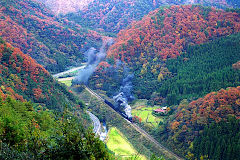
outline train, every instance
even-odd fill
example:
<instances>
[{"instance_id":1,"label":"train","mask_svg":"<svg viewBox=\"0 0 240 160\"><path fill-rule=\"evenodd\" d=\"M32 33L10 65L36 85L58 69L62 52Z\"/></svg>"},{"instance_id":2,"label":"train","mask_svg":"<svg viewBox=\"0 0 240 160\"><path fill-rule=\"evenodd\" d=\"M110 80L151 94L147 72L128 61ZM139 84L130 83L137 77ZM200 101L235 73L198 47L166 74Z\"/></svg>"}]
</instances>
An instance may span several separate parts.
<instances>
[{"instance_id":1,"label":"train","mask_svg":"<svg viewBox=\"0 0 240 160\"><path fill-rule=\"evenodd\" d=\"M104 102L113 109L117 112L124 118L131 122L132 124L133 120L132 122L132 117L128 117L125 113L118 109L118 107L117 107L109 101L105 99L104 98Z\"/></svg>"}]
</instances>

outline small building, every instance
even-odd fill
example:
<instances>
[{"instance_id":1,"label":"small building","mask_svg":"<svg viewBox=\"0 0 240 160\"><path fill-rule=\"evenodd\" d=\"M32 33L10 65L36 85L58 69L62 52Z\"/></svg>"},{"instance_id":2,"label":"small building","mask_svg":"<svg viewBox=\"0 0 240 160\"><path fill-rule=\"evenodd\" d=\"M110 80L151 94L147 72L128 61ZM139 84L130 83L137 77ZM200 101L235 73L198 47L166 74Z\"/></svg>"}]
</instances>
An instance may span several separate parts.
<instances>
[{"instance_id":1,"label":"small building","mask_svg":"<svg viewBox=\"0 0 240 160\"><path fill-rule=\"evenodd\" d=\"M162 109L155 109L154 112L157 113L166 113L166 110Z\"/></svg>"},{"instance_id":2,"label":"small building","mask_svg":"<svg viewBox=\"0 0 240 160\"><path fill-rule=\"evenodd\" d=\"M163 110L167 110L167 106L163 107L161 109Z\"/></svg>"}]
</instances>

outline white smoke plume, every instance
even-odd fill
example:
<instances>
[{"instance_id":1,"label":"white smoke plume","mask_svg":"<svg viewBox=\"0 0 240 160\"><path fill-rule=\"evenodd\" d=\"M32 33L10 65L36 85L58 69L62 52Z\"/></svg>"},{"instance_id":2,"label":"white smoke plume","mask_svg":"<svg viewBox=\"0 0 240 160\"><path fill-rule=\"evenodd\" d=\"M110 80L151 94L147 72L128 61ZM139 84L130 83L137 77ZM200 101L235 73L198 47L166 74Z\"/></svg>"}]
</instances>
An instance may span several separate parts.
<instances>
[{"instance_id":1,"label":"white smoke plume","mask_svg":"<svg viewBox=\"0 0 240 160\"><path fill-rule=\"evenodd\" d=\"M110 39L105 42L103 42L103 44L100 49L98 53L97 52L95 48L90 48L88 52L86 52L85 56L87 57L88 63L87 61L87 66L83 69L79 71L77 75L74 79L72 83L74 84L72 85L79 84L86 84L91 75L93 74L97 67L100 62L103 61L106 56L106 51L107 47L111 45L114 42L112 41L114 40Z\"/></svg>"},{"instance_id":2,"label":"white smoke plume","mask_svg":"<svg viewBox=\"0 0 240 160\"><path fill-rule=\"evenodd\" d=\"M121 92L119 94L113 97L114 101L122 107L124 107L124 111L128 118L132 117L131 113L131 109L132 111L130 104L129 106L126 98L124 98L124 94L125 93Z\"/></svg>"},{"instance_id":3,"label":"white smoke plume","mask_svg":"<svg viewBox=\"0 0 240 160\"><path fill-rule=\"evenodd\" d=\"M114 101L120 105L122 107L124 107L125 114L129 117L127 118L131 118L132 116L131 112L132 110L130 105L128 105L128 101L130 101L134 100L134 96L132 94L132 88L133 88L132 84L132 80L134 77L134 75L133 74L129 74L129 70L125 65L124 69L124 73L125 77L122 82L122 84L120 88L119 93L115 96L113 97Z\"/></svg>"}]
</instances>

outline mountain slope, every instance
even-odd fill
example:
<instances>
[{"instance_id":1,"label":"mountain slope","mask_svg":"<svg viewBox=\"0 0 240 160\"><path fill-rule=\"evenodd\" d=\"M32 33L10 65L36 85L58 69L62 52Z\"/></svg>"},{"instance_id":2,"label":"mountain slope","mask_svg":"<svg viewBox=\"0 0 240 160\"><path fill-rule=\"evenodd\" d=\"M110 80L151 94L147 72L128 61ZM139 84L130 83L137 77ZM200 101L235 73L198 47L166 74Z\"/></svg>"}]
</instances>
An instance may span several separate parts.
<instances>
[{"instance_id":1,"label":"mountain slope","mask_svg":"<svg viewBox=\"0 0 240 160\"><path fill-rule=\"evenodd\" d=\"M14 46L21 49L24 53L29 55L42 65L48 70L53 72L57 72L65 70L69 66L75 66L82 62L84 57L83 53L91 47L97 48L101 41L101 36L93 31L87 30L76 24L65 19L60 19L55 16L43 5L37 2L29 0L17 1L4 1L6 0L0 2L0 35Z\"/></svg>"},{"instance_id":2,"label":"mountain slope","mask_svg":"<svg viewBox=\"0 0 240 160\"><path fill-rule=\"evenodd\" d=\"M229 35L238 32L240 28L240 17L238 13L197 6L188 5L186 6L174 6L166 8L162 8L158 9L146 16L140 21L133 23L129 29L123 30L119 33L114 45L112 45L108 51L108 56L105 65L99 67L99 69L92 78L90 82L92 87L112 92L112 90L117 90L116 87L119 80L116 81L112 75L113 70L110 66L117 68L119 66L114 63L120 60L125 62L135 76L133 80L134 90L135 95L139 98L145 98L150 99L152 94L157 91L165 98L168 91L174 92L175 87L170 84L175 82L168 83L171 87L166 87L165 90L158 90L165 80L172 77L178 73L167 66L169 59L175 59L181 55L190 55L197 48L191 49L188 46L200 45L201 44L218 39L223 36ZM218 42L209 46L201 46L206 49L202 52L200 47L196 51L196 55L201 53L203 58L206 51L212 52L216 58L221 57L211 46L219 47L220 53L231 57L231 53L226 50L221 51L225 46L229 47L233 47L233 55L239 56L237 49L239 36L229 38L229 41L233 40L233 44L228 46L228 41L221 42L221 46L219 46ZM232 59L228 57L226 61L230 63L228 67L239 60L237 59ZM202 96L211 91L210 89L208 91L199 96ZM189 57L185 57L186 64ZM206 61L208 65L213 65L215 64L210 64ZM198 60L194 61L197 65ZM225 88L229 86L221 86ZM112 89L108 87L113 86Z\"/></svg>"},{"instance_id":3,"label":"mountain slope","mask_svg":"<svg viewBox=\"0 0 240 160\"><path fill-rule=\"evenodd\" d=\"M208 93L212 91L216 91L222 88L235 87L240 85L240 72L238 69L238 61L240 58L239 50L240 50L239 42L240 42L240 33L221 38L217 40L207 43L201 45L191 46L187 48L185 53L176 59L168 60L166 66L173 75L175 75L174 77L163 80L157 91L163 97L167 97L167 102L169 105L173 104L177 104L183 99L189 98L192 99L203 96Z\"/></svg>"},{"instance_id":4,"label":"mountain slope","mask_svg":"<svg viewBox=\"0 0 240 160\"><path fill-rule=\"evenodd\" d=\"M110 155L104 145L104 143L89 130L84 129L83 124L82 126L83 121L79 120L80 119L65 108L63 113L54 113L50 110L45 110L41 109L35 110L33 104L28 102L22 102L8 98L3 101L0 94L0 132L1 150L0 159L22 159L26 160L41 159L107 159L116 159Z\"/></svg>"},{"instance_id":5,"label":"mountain slope","mask_svg":"<svg viewBox=\"0 0 240 160\"><path fill-rule=\"evenodd\" d=\"M41 2L47 5L54 13L59 14L66 14L70 12L76 12L83 9L84 7L88 6L89 3L93 1L94 0L66 0L68 1L64 0L35 0Z\"/></svg>"},{"instance_id":6,"label":"mountain slope","mask_svg":"<svg viewBox=\"0 0 240 160\"><path fill-rule=\"evenodd\" d=\"M136 54L140 56L141 53L146 54L146 53L157 56L160 59L164 60L168 58L175 58L180 55L187 43L188 44L200 44L212 39L218 37L235 33L240 31L240 18L239 14L232 12L226 12L222 10L211 9L199 6L188 5L186 6L172 6L168 8L164 8L158 9L143 18L142 20L132 24L131 28L124 30L119 33L115 43L110 49L108 53L108 57L113 56L123 61L130 62L129 57Z\"/></svg>"},{"instance_id":7,"label":"mountain slope","mask_svg":"<svg viewBox=\"0 0 240 160\"><path fill-rule=\"evenodd\" d=\"M190 145L198 135L204 136L202 133L205 127L205 132L210 130L206 130L206 126L216 125L221 125L221 123L240 123L236 119L240 118L240 86L233 88L222 89L219 91L210 93L203 97L189 103L185 100L181 102L177 109L177 111L175 115L171 117L166 126L168 132L160 132L164 138L167 142L169 146L176 149L182 153L187 154L188 149L194 149ZM216 139L215 135L218 134L228 136L226 132L230 132L233 134L239 135L239 129L230 125L227 127L232 129L221 133L214 133L214 130L211 131L214 137L211 141L214 146L221 147L220 151L212 152L214 153L209 154L210 158L213 154L217 155L222 152L226 152L222 149L229 147L222 141ZM232 148L232 150L229 150L230 154L229 153L228 157L232 156L235 157L239 154L234 150L238 148ZM194 146L196 150L192 152L198 153L201 146ZM211 136L209 135L205 135L205 140L202 138L203 142ZM209 150L213 150L210 145L205 145ZM225 139L231 138L233 137L222 137ZM201 150L200 155L205 156ZM234 144L239 145L239 140ZM215 128L215 132L216 131L221 127ZM195 141L196 145L200 143ZM232 117L235 119L228 119ZM196 157L200 156L198 154ZM218 140L218 144L216 143Z\"/></svg>"},{"instance_id":8,"label":"mountain slope","mask_svg":"<svg viewBox=\"0 0 240 160\"><path fill-rule=\"evenodd\" d=\"M137 20L141 18L149 12L153 10L161 4L154 1L138 0L95 0L89 4L88 7L82 10L77 13L72 13L66 16L68 19L73 20L78 23L84 26L86 26L97 29L100 31L111 32L117 33L122 29L127 27L133 20Z\"/></svg>"},{"instance_id":9,"label":"mountain slope","mask_svg":"<svg viewBox=\"0 0 240 160\"><path fill-rule=\"evenodd\" d=\"M89 27L95 30L101 31L118 33L122 29L126 28L134 21L139 20L145 15L157 8L161 6L181 5L186 4L201 4L207 6L214 6L220 8L226 8L239 7L240 3L233 0L175 0L167 0L169 1L163 0L126 0L95 0L89 3L88 3L86 7L82 9L78 12L69 13L66 17L84 26ZM65 12L64 8L62 12Z\"/></svg>"},{"instance_id":10,"label":"mountain slope","mask_svg":"<svg viewBox=\"0 0 240 160\"><path fill-rule=\"evenodd\" d=\"M5 99L8 95L14 98L22 101L29 100L33 102L38 103L51 109L62 110L65 105L68 105L72 107L77 105L78 101L74 96L74 95L67 91L65 87L54 80L50 74L40 65L34 60L30 57L24 54L20 49L12 47L11 44L7 43L0 39L0 87L1 85L0 91L0 95Z\"/></svg>"},{"instance_id":11,"label":"mountain slope","mask_svg":"<svg viewBox=\"0 0 240 160\"><path fill-rule=\"evenodd\" d=\"M191 3L196 3L205 5L210 6L214 6L220 8L239 8L240 6L240 4L238 0L190 0Z\"/></svg>"},{"instance_id":12,"label":"mountain slope","mask_svg":"<svg viewBox=\"0 0 240 160\"><path fill-rule=\"evenodd\" d=\"M210 159L238 159L239 154L238 152L240 149L240 140L239 142L240 136L240 120L235 118L229 117L226 121L222 121L219 123L209 124L211 125L206 126L200 136L195 139L193 143L192 153L190 152L188 157L192 157L200 159L202 157Z\"/></svg>"}]
</instances>

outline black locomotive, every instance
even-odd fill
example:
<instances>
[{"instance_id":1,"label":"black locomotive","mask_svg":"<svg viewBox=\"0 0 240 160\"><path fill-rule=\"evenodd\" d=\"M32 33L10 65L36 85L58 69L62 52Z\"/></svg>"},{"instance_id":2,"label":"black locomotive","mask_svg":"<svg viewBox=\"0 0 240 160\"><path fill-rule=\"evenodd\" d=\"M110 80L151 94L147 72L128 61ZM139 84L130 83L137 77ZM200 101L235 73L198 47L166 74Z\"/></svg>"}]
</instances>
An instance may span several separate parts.
<instances>
[{"instance_id":1,"label":"black locomotive","mask_svg":"<svg viewBox=\"0 0 240 160\"><path fill-rule=\"evenodd\" d=\"M117 112L123 117L131 122L132 122L132 117L129 117L117 107L109 101L105 99L104 98L104 102L113 109Z\"/></svg>"}]
</instances>

